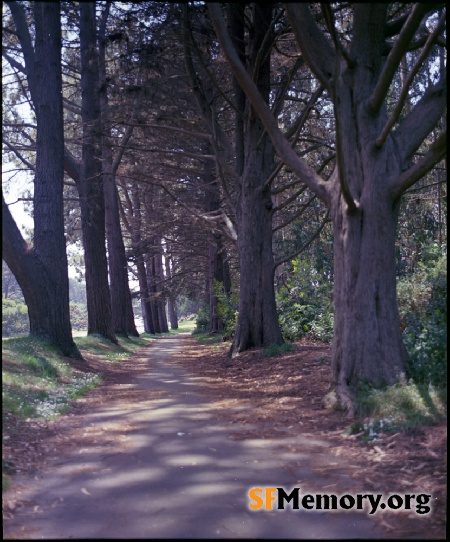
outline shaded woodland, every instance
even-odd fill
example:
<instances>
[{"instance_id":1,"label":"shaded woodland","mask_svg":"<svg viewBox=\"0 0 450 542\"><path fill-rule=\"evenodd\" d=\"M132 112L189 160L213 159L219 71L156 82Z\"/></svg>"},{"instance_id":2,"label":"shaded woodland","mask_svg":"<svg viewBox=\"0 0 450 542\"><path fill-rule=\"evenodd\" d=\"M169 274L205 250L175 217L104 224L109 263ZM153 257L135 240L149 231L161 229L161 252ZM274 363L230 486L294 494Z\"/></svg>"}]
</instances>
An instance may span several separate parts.
<instances>
[{"instance_id":1,"label":"shaded woodland","mask_svg":"<svg viewBox=\"0 0 450 542\"><path fill-rule=\"evenodd\" d=\"M144 332L154 334L178 328L178 318L195 312L199 329L231 338L230 358L254 347L278 346L305 336L332 343L330 385L339 404L352 414L354 392L362 383L377 386L398 382L406 375L438 383L443 377L443 327L446 323L446 11L444 3L372 3L366 4L97 2L67 3L7 1L3 6L3 261L3 297L11 322L28 313L29 333L51 341L65 356L82 357L71 337L76 314L70 304L68 266L76 267L85 286L88 334L98 334L115 344L118 337L137 337L136 316L142 317ZM34 229L24 235L14 220L12 211L17 200L25 202L34 220ZM27 177L30 188L17 195L15 184ZM432 348L430 367L424 367L423 349Z\"/></svg>"}]
</instances>

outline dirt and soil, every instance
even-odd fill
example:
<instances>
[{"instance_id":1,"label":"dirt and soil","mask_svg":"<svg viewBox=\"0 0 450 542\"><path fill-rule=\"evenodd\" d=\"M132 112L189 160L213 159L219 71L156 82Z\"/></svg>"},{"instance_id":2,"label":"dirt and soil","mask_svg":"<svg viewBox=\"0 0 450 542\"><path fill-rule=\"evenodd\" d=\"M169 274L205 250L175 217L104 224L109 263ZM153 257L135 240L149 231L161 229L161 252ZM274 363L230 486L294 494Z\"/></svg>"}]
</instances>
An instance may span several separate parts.
<instances>
[{"instance_id":1,"label":"dirt and soil","mask_svg":"<svg viewBox=\"0 0 450 542\"><path fill-rule=\"evenodd\" d=\"M432 513L420 516L412 512L382 514L378 519L387 537L436 539L445 538L446 516L446 424L425 427L413 432L382 435L376 441L366 442L357 435L348 435L349 420L338 412L322 409L322 399L328 390L330 351L328 346L305 341L296 343L294 351L278 357L264 358L261 350L252 350L230 360L225 345L199 345L192 337L183 337L183 351L171 358L171 363L182 367L200 383L199 391L206 396L218 416L236 424L236 432L230 436L235 439L276 439L288 452L300 453L289 437L302 433L302 437L325 440L331 444L329 450L337 462L319 462L311 468L319 475L331 481L328 491L339 493L346 489L336 472L336 465L345 462L346 478L350 478L366 493L398 494L413 493L427 493L433 496ZM10 417L2 431L9 437L4 441L3 454L9 465L13 485L3 498L3 519L7 523L21 510L21 486L16 486L14 472L21 476L38 473L54 458L73 452L73 442L79 442L84 448L96 442L96 434L89 435L83 423L85 415L94 409L111 401L126 400L130 408L141 405L144 398L140 393L130 392L126 385L132 375L143 371L143 365L133 358L118 365L108 366L105 379L100 386L75 402L68 413L53 422L21 422ZM105 365L87 357L86 364L76 364L79 370L105 373Z\"/></svg>"}]
</instances>

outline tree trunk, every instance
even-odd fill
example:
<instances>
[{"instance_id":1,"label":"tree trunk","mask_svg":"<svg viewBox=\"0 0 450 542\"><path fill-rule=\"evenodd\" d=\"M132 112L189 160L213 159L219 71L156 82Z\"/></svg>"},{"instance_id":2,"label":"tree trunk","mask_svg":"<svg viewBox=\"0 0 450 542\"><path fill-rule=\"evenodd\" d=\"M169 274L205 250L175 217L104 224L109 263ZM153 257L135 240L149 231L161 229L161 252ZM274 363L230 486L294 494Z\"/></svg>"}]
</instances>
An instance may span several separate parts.
<instances>
[{"instance_id":1,"label":"tree trunk","mask_svg":"<svg viewBox=\"0 0 450 542\"><path fill-rule=\"evenodd\" d=\"M149 294L149 298L150 312L153 325L154 333L158 334L162 333L162 329L160 320L159 316L159 312L157 300L157 294L155 274L155 266L154 257L149 254L145 254L145 259L147 282Z\"/></svg>"},{"instance_id":2,"label":"tree trunk","mask_svg":"<svg viewBox=\"0 0 450 542\"><path fill-rule=\"evenodd\" d=\"M168 301L168 311L170 326L172 330L178 329L178 318L177 313L176 298L173 291L171 283L172 281L171 258L169 254L166 251L165 256L165 260L166 276L169 282L170 288L169 292Z\"/></svg>"},{"instance_id":3,"label":"tree trunk","mask_svg":"<svg viewBox=\"0 0 450 542\"><path fill-rule=\"evenodd\" d=\"M28 48L30 42L22 22L24 16L20 6L10 5L23 49L31 97L35 110L37 127L34 199L34 248L29 250L2 197L3 223L3 257L21 286L28 308L30 323L30 334L46 339L58 347L64 355L82 358L73 340L70 321L68 268L64 230L63 189L64 167L64 135L62 93L60 8L59 3L43 2L34 4L35 29L36 35L34 55Z\"/></svg>"},{"instance_id":4,"label":"tree trunk","mask_svg":"<svg viewBox=\"0 0 450 542\"><path fill-rule=\"evenodd\" d=\"M260 347L283 343L276 307L274 285L274 262L272 250L272 205L269 189L261 190L261 180L267 178L264 158L269 159L269 164L274 163L270 159L271 149L268 150L269 157L259 149L254 149L252 159L247 156L247 163L241 181L241 193L239 193L237 222L239 227L238 241L240 276L239 313L236 332L231 350L231 356L253 347ZM271 143L266 140L266 145L271 148Z\"/></svg>"},{"instance_id":5,"label":"tree trunk","mask_svg":"<svg viewBox=\"0 0 450 542\"><path fill-rule=\"evenodd\" d=\"M374 143L387 118L383 110L377 118L368 115L366 105L354 99L355 92L347 83L347 69L343 63L343 74L336 82L335 112L337 123L337 139L338 161L334 189L331 200L331 214L334 232L334 337L332 363L332 382L336 389L339 402L351 416L353 412L353 391L362 383L380 386L399 381L407 366L408 356L403 343L397 302L395 244L400 198L394 199L387 187L392 186L401 173L401 159L393 139L388 139L382 149L374 150ZM353 76L362 93L370 92L371 86L364 92L362 87L368 83L365 65L361 70L353 70ZM342 190L343 185L350 199L355 202L355 209L350 208Z\"/></svg>"},{"instance_id":6,"label":"tree trunk","mask_svg":"<svg viewBox=\"0 0 450 542\"><path fill-rule=\"evenodd\" d=\"M259 347L283 343L276 307L274 284L274 262L272 248L272 202L270 194L270 183L266 184L274 168L274 152L272 144L252 107L245 108L246 118L244 138L237 137L236 141L244 144L244 163L237 189L237 209L236 218L238 230L238 249L240 273L239 312L236 332L230 352L231 356L253 347ZM250 47L250 65L259 65L255 83L267 103L269 98L270 86L270 48L271 39L267 39L271 21L272 4L253 4L254 35ZM242 149L236 149L236 156L242 156ZM239 159L236 165L238 174L241 167Z\"/></svg>"},{"instance_id":7,"label":"tree trunk","mask_svg":"<svg viewBox=\"0 0 450 542\"><path fill-rule=\"evenodd\" d=\"M95 2L80 3L80 43L81 65L82 109L83 135L81 176L77 184L79 189L84 252L88 319L88 334L99 334L116 343L112 319L111 302L108 280L108 272L105 241L105 211L101 156L101 131L98 54L96 48Z\"/></svg>"},{"instance_id":8,"label":"tree trunk","mask_svg":"<svg viewBox=\"0 0 450 542\"><path fill-rule=\"evenodd\" d=\"M106 48L105 29L110 7L108 3L103 14L98 46L99 56L100 104L101 111L103 144L102 145L102 159L105 205L105 219L108 254L109 282L110 287L112 316L115 334L126 336L139 336L134 319L131 294L129 284L127 262L121 227L116 178L116 173L120 160L113 161L113 154L110 140L111 128L108 117L108 82L106 72ZM124 154L122 149L116 156L120 157Z\"/></svg>"},{"instance_id":9,"label":"tree trunk","mask_svg":"<svg viewBox=\"0 0 450 542\"><path fill-rule=\"evenodd\" d=\"M155 282L157 297L158 315L162 333L167 333L169 331L166 313L166 301L164 283L165 278L164 274L162 258L162 254L161 239L155 239L155 245L157 248L157 252L154 257L155 271Z\"/></svg>"},{"instance_id":10,"label":"tree trunk","mask_svg":"<svg viewBox=\"0 0 450 542\"><path fill-rule=\"evenodd\" d=\"M218 299L214 292L215 283L224 283L223 259L222 248L222 235L217 232L213 232L209 235L208 250L208 286L207 290L209 299L209 317L210 315L209 330L210 333L218 333L224 331L224 324L222 319L218 313ZM215 177L211 161L206 161L204 168L204 176L203 181L205 185L205 211L209 213L220 210L221 198L219 182ZM210 154L213 152L209 144L205 150L205 154Z\"/></svg>"},{"instance_id":11,"label":"tree trunk","mask_svg":"<svg viewBox=\"0 0 450 542\"><path fill-rule=\"evenodd\" d=\"M333 213L334 239L334 335L332 365L333 384L337 387L338 397L344 408L352 412L351 400L352 396L351 389L364 382L379 386L396 382L405 370L408 357L403 344L396 298L395 239L397 207L387 200L368 205L354 214L348 214L345 203L341 202Z\"/></svg>"},{"instance_id":12,"label":"tree trunk","mask_svg":"<svg viewBox=\"0 0 450 542\"><path fill-rule=\"evenodd\" d=\"M105 171L104 178L105 211L107 244L108 248L108 260L111 297L112 319L113 317L114 330L116 334L126 336L140 336L135 325L130 288L129 287L127 262L124 243L120 223L120 218L118 202L118 196L114 173L108 171L108 164L103 163L103 167ZM104 160L108 158L109 152L104 152Z\"/></svg>"}]
</instances>

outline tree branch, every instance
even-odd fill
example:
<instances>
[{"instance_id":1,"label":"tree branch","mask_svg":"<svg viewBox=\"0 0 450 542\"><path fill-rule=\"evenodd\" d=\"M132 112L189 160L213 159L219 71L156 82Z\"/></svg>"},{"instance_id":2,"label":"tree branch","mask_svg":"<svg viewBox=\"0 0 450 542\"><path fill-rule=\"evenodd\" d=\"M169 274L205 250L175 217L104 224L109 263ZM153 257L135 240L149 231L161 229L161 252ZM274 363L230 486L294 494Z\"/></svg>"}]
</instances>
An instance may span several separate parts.
<instances>
[{"instance_id":1,"label":"tree branch","mask_svg":"<svg viewBox=\"0 0 450 542\"><path fill-rule=\"evenodd\" d=\"M239 58L236 51L233 46L226 28L219 4L215 3L208 3L208 7L210 14L217 36L235 76L241 86L245 91L252 105L258 114L265 128L272 140L272 142L281 160L301 178L318 197L328 204L329 202L329 189L325 181L308 167L304 161L299 158L286 139L279 128L276 120Z\"/></svg>"},{"instance_id":2,"label":"tree branch","mask_svg":"<svg viewBox=\"0 0 450 542\"><path fill-rule=\"evenodd\" d=\"M131 126L145 128L154 128L172 131L197 138L201 138L211 140L211 134L200 132L196 132L194 131L172 126L153 123L147 124L149 123L131 122L121 122L122 125L127 126Z\"/></svg>"},{"instance_id":3,"label":"tree branch","mask_svg":"<svg viewBox=\"0 0 450 542\"><path fill-rule=\"evenodd\" d=\"M81 173L81 164L65 146L64 149L64 170L66 174L67 174L77 183L79 182Z\"/></svg>"},{"instance_id":4,"label":"tree branch","mask_svg":"<svg viewBox=\"0 0 450 542\"><path fill-rule=\"evenodd\" d=\"M35 95L34 74L35 54L24 10L22 4L16 1L7 1L6 3L10 9L13 17L25 62L25 71L21 70L26 74L31 94L34 102Z\"/></svg>"},{"instance_id":5,"label":"tree branch","mask_svg":"<svg viewBox=\"0 0 450 542\"><path fill-rule=\"evenodd\" d=\"M314 195L309 199L310 200L300 207L299 211L298 211L292 216L287 219L281 224L273 228L272 232L274 233L279 230L282 229L300 217L317 197L317 196Z\"/></svg>"},{"instance_id":6,"label":"tree branch","mask_svg":"<svg viewBox=\"0 0 450 542\"><path fill-rule=\"evenodd\" d=\"M325 88L330 92L332 91L331 82L333 74L333 70L335 51L324 34L319 28L311 13L310 9L307 3L297 3L286 3L285 6L291 26L303 57L310 68Z\"/></svg>"},{"instance_id":7,"label":"tree branch","mask_svg":"<svg viewBox=\"0 0 450 542\"><path fill-rule=\"evenodd\" d=\"M11 144L3 138L3 143L18 157L21 162L27 166L30 170L35 171L35 166L22 156L22 154Z\"/></svg>"},{"instance_id":8,"label":"tree branch","mask_svg":"<svg viewBox=\"0 0 450 542\"><path fill-rule=\"evenodd\" d=\"M440 76L440 80L436 85L429 87L424 95L421 99L414 107L406 118L402 120L394 133L404 160L408 162L439 120L445 110L447 102L447 97L446 72L444 69Z\"/></svg>"},{"instance_id":9,"label":"tree branch","mask_svg":"<svg viewBox=\"0 0 450 542\"><path fill-rule=\"evenodd\" d=\"M402 173L394 185L393 198L396 199L411 186L421 179L425 175L438 163L446 156L447 149L446 144L446 132L442 132L422 158L418 162Z\"/></svg>"},{"instance_id":10,"label":"tree branch","mask_svg":"<svg viewBox=\"0 0 450 542\"><path fill-rule=\"evenodd\" d=\"M371 96L368 101L368 107L374 113L378 112L386 96L393 78L403 56L407 50L408 46L428 9L427 3L416 3L413 8L396 41L388 56L387 60L379 77L378 82Z\"/></svg>"},{"instance_id":11,"label":"tree branch","mask_svg":"<svg viewBox=\"0 0 450 542\"><path fill-rule=\"evenodd\" d=\"M308 248L311 244L320 234L324 227L326 223L330 222L329 211L328 211L324 219L316 232L312 235L310 239L305 243L296 251L283 258L281 258L274 263L274 270L281 264L293 259Z\"/></svg>"},{"instance_id":12,"label":"tree branch","mask_svg":"<svg viewBox=\"0 0 450 542\"><path fill-rule=\"evenodd\" d=\"M409 88L414 78L428 54L432 46L435 42L444 24L446 17L446 13L443 13L434 31L430 35L427 40L424 47L416 61L404 84L394 112L388 120L376 142L376 147L381 148L385 141L390 131L399 117L408 94Z\"/></svg>"},{"instance_id":13,"label":"tree branch","mask_svg":"<svg viewBox=\"0 0 450 542\"><path fill-rule=\"evenodd\" d=\"M7 52L2 51L2 56L8 61L10 65L18 71L26 75L27 73L25 68L22 64L6 53Z\"/></svg>"}]
</instances>

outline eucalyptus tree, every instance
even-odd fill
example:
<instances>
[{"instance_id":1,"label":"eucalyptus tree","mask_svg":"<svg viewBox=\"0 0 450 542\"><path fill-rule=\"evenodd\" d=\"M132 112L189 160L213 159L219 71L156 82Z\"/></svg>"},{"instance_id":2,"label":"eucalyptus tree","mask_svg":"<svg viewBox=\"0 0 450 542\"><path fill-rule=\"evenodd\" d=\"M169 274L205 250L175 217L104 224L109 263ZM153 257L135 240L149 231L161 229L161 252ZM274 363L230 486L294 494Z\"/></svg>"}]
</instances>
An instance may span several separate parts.
<instances>
[{"instance_id":1,"label":"eucalyptus tree","mask_svg":"<svg viewBox=\"0 0 450 542\"><path fill-rule=\"evenodd\" d=\"M396 296L395 243L398 212L402 194L442 160L446 152L446 131L440 131L433 140L428 136L438 126L446 105L446 74L444 65L428 78L418 98L408 112L403 108L410 86L426 58L441 46L445 25L445 6L424 3L403 5L382 3L340 5L287 3L286 9L299 52L332 101L336 125L334 136L337 154L336 164L330 179L325 179L307 166L284 137L262 94L243 64L228 32L220 4L208 4L218 38L236 77L264 125L280 157L329 208L334 230L335 316L332 364L332 381L340 404L351 414L353 410L352 389L362 381L377 385L396 382L407 369L408 357L402 340ZM391 84L405 55L412 55L414 63L393 109L389 108ZM345 9L345 25L339 15Z\"/></svg>"},{"instance_id":2,"label":"eucalyptus tree","mask_svg":"<svg viewBox=\"0 0 450 542\"><path fill-rule=\"evenodd\" d=\"M73 340L70 323L68 270L64 226L63 186L64 170L64 138L62 92L60 3L37 2L32 5L33 25L27 17L25 8L20 2L8 2L16 29L8 31L17 38L23 62L14 54L4 51L4 57L9 61L12 68L25 75L36 123L35 164L27 163L34 171L33 215L34 219L33 246L27 244L14 220L2 194L3 258L13 273L22 290L28 309L30 324L30 334L46 339L56 345L64 355L82 358Z\"/></svg>"}]
</instances>

